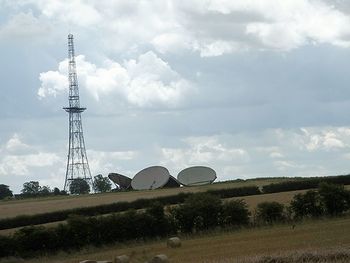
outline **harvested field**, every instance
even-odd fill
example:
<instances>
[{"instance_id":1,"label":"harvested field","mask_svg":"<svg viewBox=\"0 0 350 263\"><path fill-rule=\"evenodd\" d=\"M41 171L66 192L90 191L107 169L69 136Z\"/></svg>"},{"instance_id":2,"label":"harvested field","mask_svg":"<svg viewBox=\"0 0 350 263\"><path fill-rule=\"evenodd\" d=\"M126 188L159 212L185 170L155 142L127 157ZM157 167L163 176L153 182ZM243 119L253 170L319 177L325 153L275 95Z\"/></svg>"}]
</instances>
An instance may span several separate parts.
<instances>
[{"instance_id":1,"label":"harvested field","mask_svg":"<svg viewBox=\"0 0 350 263\"><path fill-rule=\"evenodd\" d=\"M340 251L345 252L349 255L350 243L350 217L323 220L311 221L298 225L293 229L288 225L283 225L271 227L266 227L258 229L244 229L237 231L221 233L222 232L215 232L194 237L182 237L182 247L175 249L167 248L165 240L137 244L131 243L102 248L94 248L74 254L61 254L54 257L34 259L27 261L32 263L57 262L71 263L86 259L109 260L118 255L125 254L131 256L133 262L143 262L156 254L167 254L173 263L186 262L243 262L250 263L248 260L263 258L264 255L297 255L295 251L302 254L308 251L332 251L325 254L333 255ZM330 262L338 263L346 261L325 261ZM308 262L326 262L324 261L305 261ZM277 261L266 261L267 262L279 262ZM264 261L255 261L261 263Z\"/></svg>"},{"instance_id":2,"label":"harvested field","mask_svg":"<svg viewBox=\"0 0 350 263\"><path fill-rule=\"evenodd\" d=\"M162 196L175 195L182 192L194 192L205 191L211 189L220 189L253 185L262 186L274 182L278 182L288 179L275 178L263 180L250 180L239 182L218 183L210 185L189 187L174 188L124 192L119 192L100 194L73 196L60 196L44 198L18 200L4 201L0 201L0 218L13 217L19 215L25 215L49 212L80 207L93 206L121 201L133 201L142 198L152 198Z\"/></svg>"},{"instance_id":3,"label":"harvested field","mask_svg":"<svg viewBox=\"0 0 350 263\"><path fill-rule=\"evenodd\" d=\"M241 197L226 199L224 200L240 199L244 199L247 203L250 210L253 211L257 205L258 203L266 201L276 201L284 204L288 204L291 200L295 194L304 192L307 190L297 190L299 191L295 191L276 193L268 194L256 195ZM12 228L14 229L10 229L0 230L0 235L6 235L14 233L15 231L19 229L20 228ZM43 226L52 226L56 225L61 222L52 222L54 223L43 224ZM65 221L60 221L63 222Z\"/></svg>"}]
</instances>

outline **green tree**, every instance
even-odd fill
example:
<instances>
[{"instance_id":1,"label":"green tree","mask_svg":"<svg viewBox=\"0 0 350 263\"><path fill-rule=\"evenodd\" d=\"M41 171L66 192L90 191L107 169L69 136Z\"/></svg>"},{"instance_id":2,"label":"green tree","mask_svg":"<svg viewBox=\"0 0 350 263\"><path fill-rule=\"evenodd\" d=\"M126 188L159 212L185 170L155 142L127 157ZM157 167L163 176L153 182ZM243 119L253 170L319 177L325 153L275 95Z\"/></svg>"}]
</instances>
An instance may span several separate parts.
<instances>
[{"instance_id":1,"label":"green tree","mask_svg":"<svg viewBox=\"0 0 350 263\"><path fill-rule=\"evenodd\" d=\"M239 200L234 200L228 201L223 204L222 215L221 214L222 220L222 224L227 225L246 225L249 223L249 219L250 213L247 205L243 199L237 199Z\"/></svg>"},{"instance_id":2,"label":"green tree","mask_svg":"<svg viewBox=\"0 0 350 263\"><path fill-rule=\"evenodd\" d=\"M96 176L95 175L94 180L93 187L95 192L100 192L100 193L104 192L108 192L111 191L112 187L112 185L108 177L104 177L100 174Z\"/></svg>"},{"instance_id":3,"label":"green tree","mask_svg":"<svg viewBox=\"0 0 350 263\"><path fill-rule=\"evenodd\" d=\"M13 195L12 191L10 190L8 185L2 184L0 184L0 199L3 199L7 197L12 197Z\"/></svg>"},{"instance_id":4,"label":"green tree","mask_svg":"<svg viewBox=\"0 0 350 263\"><path fill-rule=\"evenodd\" d=\"M84 194L88 194L90 191L90 187L86 180L85 180L82 178L77 178L73 180L72 180L70 184L69 189L71 194L79 194L77 195Z\"/></svg>"},{"instance_id":5,"label":"green tree","mask_svg":"<svg viewBox=\"0 0 350 263\"><path fill-rule=\"evenodd\" d=\"M55 187L53 191L53 194L56 195L60 195L60 192L59 188Z\"/></svg>"},{"instance_id":6,"label":"green tree","mask_svg":"<svg viewBox=\"0 0 350 263\"><path fill-rule=\"evenodd\" d=\"M42 186L44 187L40 187L39 194L43 196L47 196L51 194L52 192L49 186Z\"/></svg>"},{"instance_id":7,"label":"green tree","mask_svg":"<svg viewBox=\"0 0 350 263\"><path fill-rule=\"evenodd\" d=\"M183 232L190 232L196 230L208 229L219 225L219 220L220 214L222 210L222 203L219 197L210 194L204 193L198 193L192 195L182 204L172 210L171 212L175 221Z\"/></svg>"},{"instance_id":8,"label":"green tree","mask_svg":"<svg viewBox=\"0 0 350 263\"><path fill-rule=\"evenodd\" d=\"M321 183L318 190L321 198L321 202L322 202L327 214L334 215L338 215L342 213L348 209L349 191L345 190L343 185L339 185L326 183Z\"/></svg>"},{"instance_id":9,"label":"green tree","mask_svg":"<svg viewBox=\"0 0 350 263\"><path fill-rule=\"evenodd\" d=\"M38 195L41 189L41 188L38 181L28 181L30 182L25 182L23 185L23 189L21 190L22 194L27 195Z\"/></svg>"},{"instance_id":10,"label":"green tree","mask_svg":"<svg viewBox=\"0 0 350 263\"><path fill-rule=\"evenodd\" d=\"M318 192L313 190L310 190L303 194L301 193L295 195L292 200L290 204L291 209L294 214L296 218L311 217L317 217L323 214L324 211L320 196Z\"/></svg>"},{"instance_id":11,"label":"green tree","mask_svg":"<svg viewBox=\"0 0 350 263\"><path fill-rule=\"evenodd\" d=\"M285 219L284 212L284 205L277 202L262 202L257 205L257 209L256 214L258 221L271 224L275 222L282 221Z\"/></svg>"}]
</instances>

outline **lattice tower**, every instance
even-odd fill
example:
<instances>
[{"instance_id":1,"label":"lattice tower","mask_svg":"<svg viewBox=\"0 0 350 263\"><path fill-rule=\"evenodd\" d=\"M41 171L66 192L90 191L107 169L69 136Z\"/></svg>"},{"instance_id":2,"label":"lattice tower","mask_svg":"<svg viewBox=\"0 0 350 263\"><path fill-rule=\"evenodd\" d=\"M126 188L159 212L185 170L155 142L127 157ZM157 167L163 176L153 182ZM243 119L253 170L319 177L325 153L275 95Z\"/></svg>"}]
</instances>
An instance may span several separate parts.
<instances>
[{"instance_id":1,"label":"lattice tower","mask_svg":"<svg viewBox=\"0 0 350 263\"><path fill-rule=\"evenodd\" d=\"M68 38L68 57L69 63L68 67L69 93L69 107L62 108L69 113L69 146L65 180L64 189L65 191L69 191L69 186L72 180L80 178L84 179L89 184L91 189L93 182L89 166L86 152L82 126L81 113L87 109L80 106L79 91L76 69L73 35L69 33Z\"/></svg>"}]
</instances>

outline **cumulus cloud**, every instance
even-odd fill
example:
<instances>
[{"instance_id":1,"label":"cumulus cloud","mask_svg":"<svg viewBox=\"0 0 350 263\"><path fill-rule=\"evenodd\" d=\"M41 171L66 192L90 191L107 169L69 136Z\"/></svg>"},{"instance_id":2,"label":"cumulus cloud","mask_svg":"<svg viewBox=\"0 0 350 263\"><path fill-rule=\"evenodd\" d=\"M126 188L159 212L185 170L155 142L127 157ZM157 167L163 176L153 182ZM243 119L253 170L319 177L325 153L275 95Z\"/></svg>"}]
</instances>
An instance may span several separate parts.
<instances>
[{"instance_id":1,"label":"cumulus cloud","mask_svg":"<svg viewBox=\"0 0 350 263\"><path fill-rule=\"evenodd\" d=\"M273 50L287 51L306 45L329 44L348 48L350 44L350 18L346 8L342 5L333 5L329 1L293 0L280 1L276 0L257 1L251 0L214 0L200 1L196 0L186 1L166 1L158 0L146 2L140 1L83 1L79 0L69 1L30 1L24 1L36 6L42 16L52 20L86 30L93 25L91 31L98 30L104 37L97 41L102 42L101 47L123 51L130 49L142 50L142 46L151 44L160 52L177 52L183 49L198 52L203 57L216 56L248 49Z\"/></svg>"},{"instance_id":2,"label":"cumulus cloud","mask_svg":"<svg viewBox=\"0 0 350 263\"><path fill-rule=\"evenodd\" d=\"M137 158L140 154L136 151L112 151L108 152L106 151L88 150L87 154L89 158L89 162L91 171L96 172L105 176L112 172L120 172L122 166L121 163L129 162ZM125 172L125 170L122 171Z\"/></svg>"},{"instance_id":3,"label":"cumulus cloud","mask_svg":"<svg viewBox=\"0 0 350 263\"><path fill-rule=\"evenodd\" d=\"M175 107L181 104L185 98L193 89L189 81L183 78L176 72L164 61L153 52L150 51L141 55L136 59L126 60L123 64L110 60L105 61L104 66L99 67L85 59L85 56L81 55L76 57L78 76L80 86L88 91L95 100L107 103L108 102L121 100L133 106L142 108L163 107L168 108ZM57 71L51 71L40 73L41 86L38 91L39 98L44 98L61 94L68 89L67 76L67 60L60 62Z\"/></svg>"},{"instance_id":4,"label":"cumulus cloud","mask_svg":"<svg viewBox=\"0 0 350 263\"><path fill-rule=\"evenodd\" d=\"M38 38L42 39L50 33L51 29L50 25L46 23L39 18L34 16L32 12L21 12L11 17L4 25L0 25L0 38L22 39L27 38L33 39L34 38Z\"/></svg>"},{"instance_id":5,"label":"cumulus cloud","mask_svg":"<svg viewBox=\"0 0 350 263\"><path fill-rule=\"evenodd\" d=\"M4 176L12 175L17 176L21 176L30 175L31 168L49 167L63 160L55 153L42 151L34 146L31 146L26 143L22 141L21 136L15 133L5 144L1 146L0 159L0 174Z\"/></svg>"},{"instance_id":6,"label":"cumulus cloud","mask_svg":"<svg viewBox=\"0 0 350 263\"><path fill-rule=\"evenodd\" d=\"M334 150L348 146L349 141L350 137L347 129L342 128L336 129L327 129L319 131L315 131L314 129L301 128L304 145L308 151L325 150Z\"/></svg>"},{"instance_id":7,"label":"cumulus cloud","mask_svg":"<svg viewBox=\"0 0 350 263\"><path fill-rule=\"evenodd\" d=\"M220 136L207 136L203 137L193 137L182 139L186 146L179 148L161 148L161 163L166 166L169 167L174 171L195 165L201 165L210 166L215 169L219 168L220 178L223 178L226 174L222 174L223 170L232 171L233 167L237 168L240 165L248 163L250 159L249 154L245 149L231 146L225 144Z\"/></svg>"}]
</instances>

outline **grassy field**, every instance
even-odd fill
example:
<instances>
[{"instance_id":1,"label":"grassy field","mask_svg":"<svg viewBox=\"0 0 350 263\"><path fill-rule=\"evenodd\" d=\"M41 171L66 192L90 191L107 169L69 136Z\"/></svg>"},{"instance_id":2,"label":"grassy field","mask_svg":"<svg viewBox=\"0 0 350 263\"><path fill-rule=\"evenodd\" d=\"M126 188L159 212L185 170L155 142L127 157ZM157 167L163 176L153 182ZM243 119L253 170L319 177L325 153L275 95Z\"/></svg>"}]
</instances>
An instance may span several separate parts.
<instances>
[{"instance_id":1,"label":"grassy field","mask_svg":"<svg viewBox=\"0 0 350 263\"><path fill-rule=\"evenodd\" d=\"M344 251L350 255L350 216L345 218L327 219L314 221L310 221L297 225L294 229L288 225L282 225L271 227L266 227L255 229L245 229L237 231L221 232L214 232L192 237L182 237L182 248L174 249L167 248L165 240L156 241L145 243L138 243L121 244L113 246L101 248L93 248L73 254L59 254L53 257L45 257L27 261L33 263L56 262L75 263L85 259L104 260L112 260L116 255L126 254L132 257L132 262L144 262L153 256L162 253L168 255L171 263L190 262L205 262L209 263L220 262L258 262L248 258L258 259L261 255L275 254L295 256L300 251L307 251L315 253L330 251L330 255L339 251ZM350 257L345 261L315 261L318 262L350 262Z\"/></svg>"},{"instance_id":2,"label":"grassy field","mask_svg":"<svg viewBox=\"0 0 350 263\"><path fill-rule=\"evenodd\" d=\"M240 182L230 182L216 183L211 185L188 187L174 188L150 190L141 191L119 192L102 194L71 196L61 196L42 198L18 200L0 201L0 218L13 217L18 215L42 213L74 208L78 207L93 206L121 201L133 201L140 198L152 198L161 196L174 195L183 192L194 192L205 191L211 189L219 189L254 185L261 186L275 182L279 182L288 179L284 178L268 178L266 179L249 180Z\"/></svg>"},{"instance_id":3,"label":"grassy field","mask_svg":"<svg viewBox=\"0 0 350 263\"><path fill-rule=\"evenodd\" d=\"M295 191L276 193L259 195L255 195L243 197L227 199L224 200L239 199L244 199L248 205L250 212L254 210L258 203L266 201L276 201L283 204L288 204L291 200L295 194L304 192L307 190L297 190L299 191ZM14 229L10 229L0 230L0 235L6 235L14 233L15 231L19 229L20 228L12 228ZM52 222L54 223L42 224L45 226L54 226L58 224L60 222Z\"/></svg>"}]
</instances>

